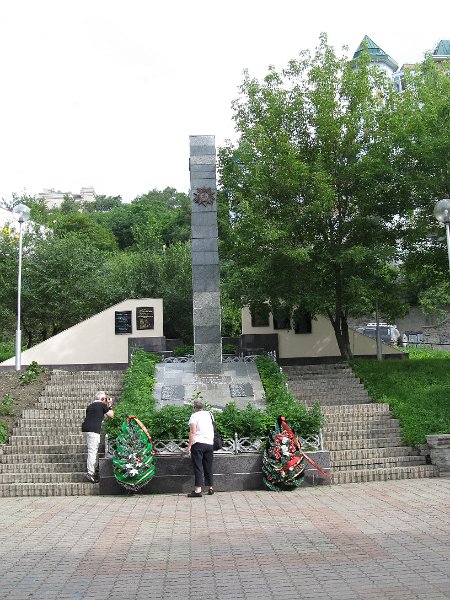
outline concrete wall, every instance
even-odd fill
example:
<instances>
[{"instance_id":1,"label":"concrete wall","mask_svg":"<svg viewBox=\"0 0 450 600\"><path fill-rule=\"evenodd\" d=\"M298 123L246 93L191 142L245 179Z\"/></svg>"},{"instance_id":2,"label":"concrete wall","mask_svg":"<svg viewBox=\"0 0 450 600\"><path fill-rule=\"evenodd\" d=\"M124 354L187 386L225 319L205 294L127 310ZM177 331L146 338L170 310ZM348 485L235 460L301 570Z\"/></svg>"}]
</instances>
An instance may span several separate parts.
<instances>
[{"instance_id":1,"label":"concrete wall","mask_svg":"<svg viewBox=\"0 0 450 600\"><path fill-rule=\"evenodd\" d=\"M242 333L247 335L252 334L278 334L278 355L279 359L302 358L315 358L340 357L340 353L333 328L329 320L322 316L312 320L312 333L297 334L294 330L281 329L275 330L273 326L273 316L269 314L269 326L263 327L252 327L250 310L246 307L242 310ZM376 355L376 341L369 337L349 329L350 345L353 356ZM398 355L402 352L397 348L382 343L383 355Z\"/></svg>"},{"instance_id":2,"label":"concrete wall","mask_svg":"<svg viewBox=\"0 0 450 600\"><path fill-rule=\"evenodd\" d=\"M163 299L150 299L146 298L125 300L29 349L23 352L21 356L22 365L26 366L35 361L42 365L116 365L124 365L128 364L129 339L137 340L147 338L163 338ZM115 315L116 311L132 311L132 334L115 334ZM137 307L154 307L154 328L137 330L136 311ZM16 359L12 358L0 364L0 368L14 365Z\"/></svg>"}]
</instances>

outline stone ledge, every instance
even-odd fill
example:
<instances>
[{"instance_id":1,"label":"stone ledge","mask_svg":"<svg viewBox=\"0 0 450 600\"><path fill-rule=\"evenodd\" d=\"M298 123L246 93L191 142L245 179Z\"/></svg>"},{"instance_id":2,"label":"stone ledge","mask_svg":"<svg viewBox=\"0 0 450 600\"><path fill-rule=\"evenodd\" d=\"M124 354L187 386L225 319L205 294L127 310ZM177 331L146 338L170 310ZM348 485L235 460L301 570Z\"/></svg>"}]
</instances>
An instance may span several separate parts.
<instances>
[{"instance_id":1,"label":"stone ledge","mask_svg":"<svg viewBox=\"0 0 450 600\"><path fill-rule=\"evenodd\" d=\"M439 475L446 477L450 476L450 434L437 434L435 435L430 435L426 436L427 443L430 448L430 456L432 464L437 466L439 470Z\"/></svg>"},{"instance_id":2,"label":"stone ledge","mask_svg":"<svg viewBox=\"0 0 450 600\"><path fill-rule=\"evenodd\" d=\"M216 454L214 458L214 485L216 492L229 491L262 490L266 489L262 479L262 453L249 453L236 455ZM194 481L191 459L186 455L175 454L170 456L164 455L158 455L156 461L156 472L152 480L138 493L145 494L172 493L186 493L192 490ZM99 460L100 468L100 474L99 491L100 495L119 495L128 493L123 487L118 484L113 473L111 458L104 458ZM311 464L305 461L305 485L330 485L332 480L319 473ZM326 451L319 451L315 452L308 452L308 456L313 460L326 472L330 472L330 453Z\"/></svg>"}]
</instances>

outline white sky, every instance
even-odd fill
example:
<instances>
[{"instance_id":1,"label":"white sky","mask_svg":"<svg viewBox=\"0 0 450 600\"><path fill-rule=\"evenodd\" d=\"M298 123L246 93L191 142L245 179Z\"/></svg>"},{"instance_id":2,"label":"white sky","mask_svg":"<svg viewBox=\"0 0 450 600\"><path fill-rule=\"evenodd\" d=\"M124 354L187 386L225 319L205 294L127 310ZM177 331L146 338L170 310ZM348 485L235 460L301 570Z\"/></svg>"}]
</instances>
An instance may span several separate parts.
<instances>
[{"instance_id":1,"label":"white sky","mask_svg":"<svg viewBox=\"0 0 450 600\"><path fill-rule=\"evenodd\" d=\"M323 30L338 51L345 44L352 55L366 34L400 64L419 61L426 50L432 50L440 39L450 39L450 0L435 0L429 5L413 0L356 1L256 0L74 0L4 0L0 4L0 198L10 199L13 192L35 195L46 188L79 193L81 187L92 186L98 194L121 195L126 202L153 188L162 189L169 185L187 193L189 186L189 135L216 135L216 146L235 136L230 103L236 97L245 67L256 77L264 76L270 63L281 69L303 49L314 49Z\"/></svg>"}]
</instances>

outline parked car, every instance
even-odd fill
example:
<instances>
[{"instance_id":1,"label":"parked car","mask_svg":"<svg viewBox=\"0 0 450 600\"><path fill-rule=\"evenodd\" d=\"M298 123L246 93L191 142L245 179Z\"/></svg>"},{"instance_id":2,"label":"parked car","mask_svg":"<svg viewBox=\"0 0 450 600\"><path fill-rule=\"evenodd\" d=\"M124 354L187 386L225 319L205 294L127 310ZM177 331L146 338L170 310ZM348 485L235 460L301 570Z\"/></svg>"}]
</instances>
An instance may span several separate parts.
<instances>
[{"instance_id":1,"label":"parked car","mask_svg":"<svg viewBox=\"0 0 450 600\"><path fill-rule=\"evenodd\" d=\"M385 323L380 323L379 325L381 340L385 343L392 345L398 344L399 338L401 338L399 330L394 325L390 325ZM376 323L368 323L366 327L363 329L362 333L369 336L369 337L376 338Z\"/></svg>"}]
</instances>

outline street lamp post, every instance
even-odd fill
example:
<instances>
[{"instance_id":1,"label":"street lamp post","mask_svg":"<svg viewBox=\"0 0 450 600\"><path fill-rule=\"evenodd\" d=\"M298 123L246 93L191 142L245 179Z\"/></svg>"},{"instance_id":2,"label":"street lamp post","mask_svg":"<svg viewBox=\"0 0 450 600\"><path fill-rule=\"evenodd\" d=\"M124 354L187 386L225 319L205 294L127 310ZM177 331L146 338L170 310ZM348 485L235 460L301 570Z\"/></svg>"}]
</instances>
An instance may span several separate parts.
<instances>
[{"instance_id":1,"label":"street lamp post","mask_svg":"<svg viewBox=\"0 0 450 600\"><path fill-rule=\"evenodd\" d=\"M13 217L19 222L19 246L18 269L18 280L17 303L17 323L16 336L15 365L16 371L21 371L21 282L22 260L22 250L23 224L29 220L30 210L25 204L18 204L13 209Z\"/></svg>"},{"instance_id":2,"label":"street lamp post","mask_svg":"<svg viewBox=\"0 0 450 600\"><path fill-rule=\"evenodd\" d=\"M446 228L447 248L448 252L449 266L450 271L450 199L446 198L438 201L435 206L434 211L434 215L439 222L444 224Z\"/></svg>"}]
</instances>

